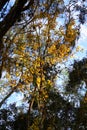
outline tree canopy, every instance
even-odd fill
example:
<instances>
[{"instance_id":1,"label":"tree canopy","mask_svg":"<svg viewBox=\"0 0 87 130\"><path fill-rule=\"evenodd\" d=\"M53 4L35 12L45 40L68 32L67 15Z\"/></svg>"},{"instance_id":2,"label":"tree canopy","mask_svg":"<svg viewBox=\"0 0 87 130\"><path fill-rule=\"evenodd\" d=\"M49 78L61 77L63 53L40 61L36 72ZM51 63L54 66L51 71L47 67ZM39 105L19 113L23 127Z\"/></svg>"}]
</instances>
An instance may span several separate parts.
<instances>
[{"instance_id":1,"label":"tree canopy","mask_svg":"<svg viewBox=\"0 0 87 130\"><path fill-rule=\"evenodd\" d=\"M46 115L51 116L49 106L51 107L50 102L51 98L49 94L54 91L55 86L55 82L58 76L60 76L61 70L57 66L58 63L62 64L65 61L71 56L73 51L76 46L77 41L80 35L80 25L85 23L86 19L85 20L86 12L86 1L79 1L81 2L80 6L76 0L70 1L66 4L64 0L36 0L38 1L32 0L15 0L12 6L10 6L11 0L0 0L0 39L0 75L1 83L0 92L2 96L0 106L2 106L8 98L14 92L22 92L24 95L24 100L28 102L27 121L27 130L31 129L32 130L43 130L45 126L44 122L51 120L46 118ZM81 83L81 80L85 80L84 75L86 76L83 71L81 67L78 67L80 63L83 67L83 61L77 63L77 62L73 65L75 69L71 72L69 72L69 83L66 85L68 86L66 91L77 84L77 82ZM37 111L36 117L31 124L31 116L34 111ZM56 129L54 125L52 126L46 126L46 130ZM67 104L65 100L57 98L60 103L63 100ZM52 117L52 124L54 122L55 118ZM53 92L51 96L56 96ZM79 73L77 76L77 68ZM34 110L34 104L36 109ZM55 101L57 99L54 99L54 103ZM75 12L77 13L75 16ZM59 96L63 98L65 97ZM53 100L52 105L53 107ZM73 86L72 84L73 81ZM58 108L57 109L58 112Z\"/></svg>"}]
</instances>

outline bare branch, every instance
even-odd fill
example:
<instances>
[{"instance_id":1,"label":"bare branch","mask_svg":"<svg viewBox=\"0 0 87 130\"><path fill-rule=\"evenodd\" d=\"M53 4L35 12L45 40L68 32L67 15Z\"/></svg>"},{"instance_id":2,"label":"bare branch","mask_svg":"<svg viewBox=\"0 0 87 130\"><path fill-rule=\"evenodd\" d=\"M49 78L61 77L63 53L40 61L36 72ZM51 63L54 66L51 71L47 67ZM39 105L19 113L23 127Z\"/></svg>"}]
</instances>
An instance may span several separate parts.
<instances>
[{"instance_id":1,"label":"bare branch","mask_svg":"<svg viewBox=\"0 0 87 130\"><path fill-rule=\"evenodd\" d=\"M17 88L17 86L15 86L10 92L7 96L6 94L6 96L0 103L0 108L3 104L11 95Z\"/></svg>"},{"instance_id":2,"label":"bare branch","mask_svg":"<svg viewBox=\"0 0 87 130\"><path fill-rule=\"evenodd\" d=\"M10 1L8 0L0 0L0 11L1 11L6 3Z\"/></svg>"}]
</instances>

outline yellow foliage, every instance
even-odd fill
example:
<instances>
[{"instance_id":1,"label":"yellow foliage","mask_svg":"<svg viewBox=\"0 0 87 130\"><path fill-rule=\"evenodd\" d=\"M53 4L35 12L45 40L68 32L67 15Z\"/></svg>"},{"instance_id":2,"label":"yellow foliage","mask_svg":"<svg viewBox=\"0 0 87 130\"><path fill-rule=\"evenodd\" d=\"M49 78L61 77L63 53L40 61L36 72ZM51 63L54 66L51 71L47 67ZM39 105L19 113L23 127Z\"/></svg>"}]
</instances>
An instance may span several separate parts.
<instances>
[{"instance_id":1,"label":"yellow foliage","mask_svg":"<svg viewBox=\"0 0 87 130\"><path fill-rule=\"evenodd\" d=\"M77 46L76 51L82 51L84 49L80 46Z\"/></svg>"},{"instance_id":2,"label":"yellow foliage","mask_svg":"<svg viewBox=\"0 0 87 130\"><path fill-rule=\"evenodd\" d=\"M40 87L41 79L42 78L38 76L37 79L37 86Z\"/></svg>"},{"instance_id":3,"label":"yellow foliage","mask_svg":"<svg viewBox=\"0 0 87 130\"><path fill-rule=\"evenodd\" d=\"M56 47L53 43L53 45L50 45L52 46L48 48L48 53L52 54L53 53L56 51Z\"/></svg>"},{"instance_id":4,"label":"yellow foliage","mask_svg":"<svg viewBox=\"0 0 87 130\"><path fill-rule=\"evenodd\" d=\"M87 97L85 97L84 100L85 103L87 103Z\"/></svg>"},{"instance_id":5,"label":"yellow foliage","mask_svg":"<svg viewBox=\"0 0 87 130\"><path fill-rule=\"evenodd\" d=\"M52 86L52 81L51 80L47 80L48 85Z\"/></svg>"},{"instance_id":6,"label":"yellow foliage","mask_svg":"<svg viewBox=\"0 0 87 130\"><path fill-rule=\"evenodd\" d=\"M10 86L12 87L16 86L16 80L10 80Z\"/></svg>"},{"instance_id":7,"label":"yellow foliage","mask_svg":"<svg viewBox=\"0 0 87 130\"><path fill-rule=\"evenodd\" d=\"M77 35L76 31L73 26L74 26L75 22L73 19L67 26L68 26L66 31L65 38L66 43L67 42L71 42L75 40L76 38L76 33Z\"/></svg>"},{"instance_id":8,"label":"yellow foliage","mask_svg":"<svg viewBox=\"0 0 87 130\"><path fill-rule=\"evenodd\" d=\"M87 92L84 98L84 103L87 103Z\"/></svg>"},{"instance_id":9,"label":"yellow foliage","mask_svg":"<svg viewBox=\"0 0 87 130\"><path fill-rule=\"evenodd\" d=\"M21 75L20 74L19 72L16 72L16 75L17 77Z\"/></svg>"},{"instance_id":10,"label":"yellow foliage","mask_svg":"<svg viewBox=\"0 0 87 130\"><path fill-rule=\"evenodd\" d=\"M7 79L11 79L11 75L8 73L6 73L6 77Z\"/></svg>"},{"instance_id":11,"label":"yellow foliage","mask_svg":"<svg viewBox=\"0 0 87 130\"><path fill-rule=\"evenodd\" d=\"M69 46L68 48L67 45L63 44L62 44L59 49L61 55L62 52L62 56L63 55L67 54L70 50Z\"/></svg>"},{"instance_id":12,"label":"yellow foliage","mask_svg":"<svg viewBox=\"0 0 87 130\"><path fill-rule=\"evenodd\" d=\"M40 43L34 43L33 48L35 50L36 50L40 47L39 44Z\"/></svg>"},{"instance_id":13,"label":"yellow foliage","mask_svg":"<svg viewBox=\"0 0 87 130\"><path fill-rule=\"evenodd\" d=\"M34 68L33 67L29 67L31 68L29 69L31 74L34 74Z\"/></svg>"},{"instance_id":14,"label":"yellow foliage","mask_svg":"<svg viewBox=\"0 0 87 130\"><path fill-rule=\"evenodd\" d=\"M30 126L29 130L40 130L39 127L39 122L40 124L39 119L40 118L36 118L34 121L34 123Z\"/></svg>"},{"instance_id":15,"label":"yellow foliage","mask_svg":"<svg viewBox=\"0 0 87 130\"><path fill-rule=\"evenodd\" d=\"M52 127L48 127L47 130L53 130Z\"/></svg>"},{"instance_id":16,"label":"yellow foliage","mask_svg":"<svg viewBox=\"0 0 87 130\"><path fill-rule=\"evenodd\" d=\"M50 62L52 65L58 62L57 58L50 58Z\"/></svg>"},{"instance_id":17,"label":"yellow foliage","mask_svg":"<svg viewBox=\"0 0 87 130\"><path fill-rule=\"evenodd\" d=\"M35 18L36 21L32 22L31 23L28 28L31 29L31 32L27 34L21 34L15 37L14 41L15 45L14 54L16 54L16 61L15 65L14 65L16 69L13 73L16 77L20 77L25 84L24 87L21 83L18 87L22 90L26 88L26 85L32 85L34 89L28 92L32 94L30 95L34 95L38 103L40 103L44 104L46 101L48 97L48 93L47 90L51 89L54 85L54 77L56 77L56 75L54 76L50 74L50 68L52 68L52 66L57 64L57 62L61 62L63 59L67 57L70 51L71 44L70 43L75 40L76 36L76 31L74 28L74 24L75 24L74 20L70 21L71 22L67 25L66 29L62 26L61 25L60 29L56 27L57 23L56 22L58 13L53 16L49 16L51 15L49 14L44 13L46 22L43 24L44 18L43 20L41 19L42 15L41 13L39 17L38 14L34 14L36 15ZM35 122L32 126L32 130L39 130L39 129ZM46 8L47 4L46 6L44 2L44 5ZM50 127L47 129L50 130ZM9 76L6 77L9 78Z\"/></svg>"},{"instance_id":18,"label":"yellow foliage","mask_svg":"<svg viewBox=\"0 0 87 130\"><path fill-rule=\"evenodd\" d=\"M35 68L40 67L41 60L40 62L41 59L39 58L41 57L37 57L37 58L33 63L35 67Z\"/></svg>"}]
</instances>

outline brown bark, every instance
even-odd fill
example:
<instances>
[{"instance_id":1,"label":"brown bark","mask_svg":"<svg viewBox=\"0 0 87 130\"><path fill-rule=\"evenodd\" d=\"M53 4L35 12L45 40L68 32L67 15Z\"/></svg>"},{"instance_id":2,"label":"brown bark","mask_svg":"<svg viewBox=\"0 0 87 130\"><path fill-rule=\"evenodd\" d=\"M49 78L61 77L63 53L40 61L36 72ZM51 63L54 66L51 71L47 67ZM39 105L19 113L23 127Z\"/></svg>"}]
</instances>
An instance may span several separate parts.
<instances>
[{"instance_id":1,"label":"brown bark","mask_svg":"<svg viewBox=\"0 0 87 130\"><path fill-rule=\"evenodd\" d=\"M7 14L3 20L3 21L0 22L0 39L4 38L3 37L10 28L11 27L13 26L16 21L20 16L24 6L27 1L28 0L17 0L19 1L15 2L14 6L10 9L9 13Z\"/></svg>"},{"instance_id":2,"label":"brown bark","mask_svg":"<svg viewBox=\"0 0 87 130\"><path fill-rule=\"evenodd\" d=\"M35 0L30 0L30 1L27 8L27 6L23 6L27 3L27 0L16 0L15 4L13 6L10 10L8 14L7 14L3 20L3 21L0 22L0 39L4 38L3 37L10 28L10 26L11 28L20 16L22 11L27 10L25 9L29 9L29 7L33 5L34 1Z\"/></svg>"}]
</instances>

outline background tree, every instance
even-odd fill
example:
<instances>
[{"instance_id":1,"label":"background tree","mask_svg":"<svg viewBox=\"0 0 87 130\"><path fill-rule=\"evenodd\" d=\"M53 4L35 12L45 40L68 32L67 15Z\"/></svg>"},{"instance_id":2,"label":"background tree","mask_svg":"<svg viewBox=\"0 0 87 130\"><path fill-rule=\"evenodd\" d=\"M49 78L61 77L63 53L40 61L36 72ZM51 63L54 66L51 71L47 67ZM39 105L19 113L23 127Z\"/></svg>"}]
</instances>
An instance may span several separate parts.
<instances>
[{"instance_id":1,"label":"background tree","mask_svg":"<svg viewBox=\"0 0 87 130\"><path fill-rule=\"evenodd\" d=\"M62 129L68 129L68 128L72 129L76 129L81 130L79 129L85 130L87 127L87 121L86 123L87 115L87 104L82 101L81 102L81 106L76 108L70 103L62 98L58 91L57 90L53 90L49 92L49 96L48 101L46 104L46 107L44 115L43 129L50 130L48 129L53 130ZM21 107L22 112L17 106L16 108L15 104L11 104L6 108L1 109L0 112L0 129L2 130L6 129L5 130L9 129L13 130L17 129L18 130L24 129L22 130L28 129L26 128L27 124L27 110L25 114L23 111L24 109L25 108ZM40 117L38 115L38 110L37 103L38 102L34 101L33 108L33 110L30 116L31 116L30 121L30 129L34 130L38 129L39 122L38 122ZM19 111L21 112L18 112Z\"/></svg>"}]
</instances>

